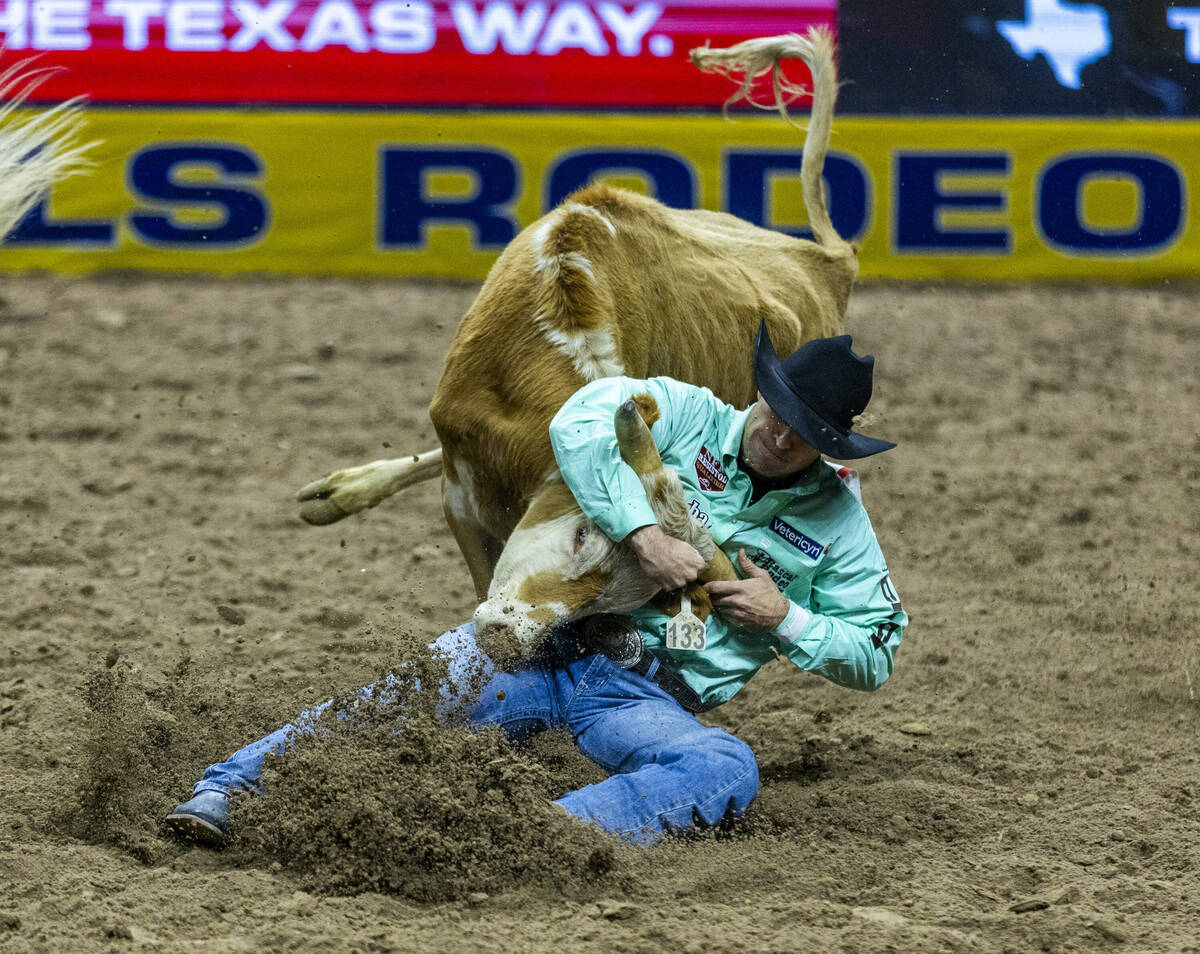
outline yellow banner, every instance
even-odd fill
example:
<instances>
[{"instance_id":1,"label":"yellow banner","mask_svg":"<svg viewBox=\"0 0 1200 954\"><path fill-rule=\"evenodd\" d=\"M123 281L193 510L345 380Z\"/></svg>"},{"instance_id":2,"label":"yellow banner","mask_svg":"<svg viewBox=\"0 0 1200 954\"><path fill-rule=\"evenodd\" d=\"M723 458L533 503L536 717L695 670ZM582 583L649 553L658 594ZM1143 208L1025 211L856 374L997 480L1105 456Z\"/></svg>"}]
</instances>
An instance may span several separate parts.
<instances>
[{"instance_id":1,"label":"yellow banner","mask_svg":"<svg viewBox=\"0 0 1200 954\"><path fill-rule=\"evenodd\" d=\"M725 210L765 225L795 230L804 224L797 169L803 134L772 116L727 122L715 115L321 111L144 110L93 108L88 135L101 141L93 171L62 183L0 247L0 268L81 272L104 268L481 278L505 243L576 187L598 175L657 195L671 204ZM1140 282L1195 275L1200 242L1190 224L1189 196L1200 172L1196 122L1148 121L838 118L825 172L835 226L860 244L864 278L1007 280L1074 278Z\"/></svg>"}]
</instances>

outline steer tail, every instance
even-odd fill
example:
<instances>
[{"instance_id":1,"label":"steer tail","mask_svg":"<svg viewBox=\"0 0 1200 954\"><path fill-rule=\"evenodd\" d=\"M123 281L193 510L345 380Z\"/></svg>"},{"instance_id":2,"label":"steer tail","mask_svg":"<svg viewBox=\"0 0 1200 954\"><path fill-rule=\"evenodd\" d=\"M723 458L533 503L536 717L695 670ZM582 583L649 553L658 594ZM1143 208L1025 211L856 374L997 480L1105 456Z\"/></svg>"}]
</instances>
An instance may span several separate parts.
<instances>
[{"instance_id":1,"label":"steer tail","mask_svg":"<svg viewBox=\"0 0 1200 954\"><path fill-rule=\"evenodd\" d=\"M801 177L803 195L810 226L818 243L827 247L848 245L837 233L830 218L823 191L821 176L829 145L838 84L832 35L824 27L814 27L804 36L790 34L749 40L725 49L698 48L691 51L692 61L700 71L720 73L736 80L741 77L739 87L726 102L726 107L743 99L758 108L776 110L791 123L786 103L809 90L786 80L780 62L791 57L801 59L808 65L813 78L811 115L803 150ZM752 88L758 78L770 75L773 102L763 103L754 100Z\"/></svg>"},{"instance_id":2,"label":"steer tail","mask_svg":"<svg viewBox=\"0 0 1200 954\"><path fill-rule=\"evenodd\" d=\"M0 73L0 239L12 230L55 182L88 168L85 156L95 143L79 143L84 124L83 109L85 98L76 97L29 117L19 117L17 112L33 92L57 70L50 68L30 68L30 59L24 59Z\"/></svg>"}]
</instances>

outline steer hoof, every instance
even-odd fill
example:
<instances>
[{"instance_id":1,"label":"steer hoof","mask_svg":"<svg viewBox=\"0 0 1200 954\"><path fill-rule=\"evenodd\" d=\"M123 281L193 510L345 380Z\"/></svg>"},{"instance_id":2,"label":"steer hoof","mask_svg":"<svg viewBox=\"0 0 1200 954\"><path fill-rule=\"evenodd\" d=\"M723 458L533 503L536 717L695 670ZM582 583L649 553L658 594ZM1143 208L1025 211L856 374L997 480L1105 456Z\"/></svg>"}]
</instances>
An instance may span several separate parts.
<instances>
[{"instance_id":1,"label":"steer hoof","mask_svg":"<svg viewBox=\"0 0 1200 954\"><path fill-rule=\"evenodd\" d=\"M331 478L327 476L307 484L296 493L297 499L301 502L300 515L308 523L314 525L328 525L349 516L351 512L334 501L333 496L338 487Z\"/></svg>"},{"instance_id":2,"label":"steer hoof","mask_svg":"<svg viewBox=\"0 0 1200 954\"><path fill-rule=\"evenodd\" d=\"M300 517L309 524L318 526L332 524L351 515L331 499L313 499L301 502Z\"/></svg>"}]
</instances>

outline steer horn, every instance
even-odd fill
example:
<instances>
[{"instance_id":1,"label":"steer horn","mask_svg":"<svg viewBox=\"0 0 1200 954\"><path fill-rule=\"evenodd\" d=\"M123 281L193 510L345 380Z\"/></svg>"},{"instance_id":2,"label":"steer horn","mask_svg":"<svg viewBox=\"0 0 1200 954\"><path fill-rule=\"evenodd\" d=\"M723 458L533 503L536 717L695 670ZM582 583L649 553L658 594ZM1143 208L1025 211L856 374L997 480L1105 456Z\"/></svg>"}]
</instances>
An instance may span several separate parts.
<instances>
[{"instance_id":1,"label":"steer horn","mask_svg":"<svg viewBox=\"0 0 1200 954\"><path fill-rule=\"evenodd\" d=\"M624 402L616 411L614 421L619 450L623 460L641 477L655 472L664 466L653 440L650 428L660 416L657 404L649 394L639 394Z\"/></svg>"},{"instance_id":2,"label":"steer horn","mask_svg":"<svg viewBox=\"0 0 1200 954\"><path fill-rule=\"evenodd\" d=\"M652 506L667 532L685 539L694 545L698 542L681 534L673 524L681 523L680 530L690 526L698 528L688 512L678 480L668 481L666 468L654 443L650 427L659 417L658 405L651 396L643 393L634 396L618 407L613 418L620 456L638 475L647 491ZM740 579L730 561L718 546L713 545L711 559L697 577L702 582ZM662 507L678 513L680 520L663 520ZM702 533L710 540L707 530Z\"/></svg>"}]
</instances>

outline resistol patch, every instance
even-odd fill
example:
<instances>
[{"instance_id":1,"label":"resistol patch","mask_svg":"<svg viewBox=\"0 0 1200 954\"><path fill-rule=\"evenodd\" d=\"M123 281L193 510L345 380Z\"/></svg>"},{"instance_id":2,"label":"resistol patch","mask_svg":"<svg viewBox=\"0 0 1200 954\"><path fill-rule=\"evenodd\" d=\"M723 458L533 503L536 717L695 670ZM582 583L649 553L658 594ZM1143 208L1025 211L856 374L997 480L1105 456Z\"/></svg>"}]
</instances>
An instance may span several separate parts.
<instances>
[{"instance_id":1,"label":"resistol patch","mask_svg":"<svg viewBox=\"0 0 1200 954\"><path fill-rule=\"evenodd\" d=\"M722 468L719 457L713 454L706 447L702 446L695 460L695 468L700 488L706 492L722 491L726 488L729 478Z\"/></svg>"}]
</instances>

